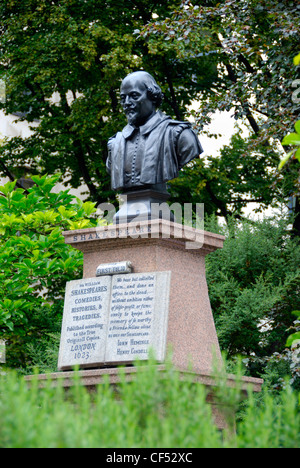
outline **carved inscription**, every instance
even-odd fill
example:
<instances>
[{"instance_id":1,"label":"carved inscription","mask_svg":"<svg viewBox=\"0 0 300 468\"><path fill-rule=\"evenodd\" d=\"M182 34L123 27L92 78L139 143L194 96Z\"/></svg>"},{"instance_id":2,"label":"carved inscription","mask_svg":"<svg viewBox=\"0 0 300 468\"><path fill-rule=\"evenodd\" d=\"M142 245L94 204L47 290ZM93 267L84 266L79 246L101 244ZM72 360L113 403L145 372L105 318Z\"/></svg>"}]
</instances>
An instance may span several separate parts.
<instances>
[{"instance_id":1,"label":"carved inscription","mask_svg":"<svg viewBox=\"0 0 300 468\"><path fill-rule=\"evenodd\" d=\"M59 359L59 368L63 368L66 366L73 366L77 364L86 367L90 364L100 363L104 361L107 322L107 311L109 306L111 286L110 276L101 278L68 282L67 287L65 305L62 329L62 335Z\"/></svg>"},{"instance_id":2,"label":"carved inscription","mask_svg":"<svg viewBox=\"0 0 300 468\"><path fill-rule=\"evenodd\" d=\"M153 349L156 359L162 361L165 356L170 284L170 272L156 272L154 273L124 274L113 276L105 276L77 281L72 281L67 284L58 366L60 370L68 369L76 365L84 368L135 361L136 359L147 360L149 356L149 350Z\"/></svg>"},{"instance_id":3,"label":"carved inscription","mask_svg":"<svg viewBox=\"0 0 300 468\"><path fill-rule=\"evenodd\" d=\"M113 279L111 296L112 294L109 320L107 333L108 333L106 360L109 361L127 360L131 361L137 358L147 359L152 341L153 322L154 314L156 279L155 274L140 274L138 275L118 276Z\"/></svg>"}]
</instances>

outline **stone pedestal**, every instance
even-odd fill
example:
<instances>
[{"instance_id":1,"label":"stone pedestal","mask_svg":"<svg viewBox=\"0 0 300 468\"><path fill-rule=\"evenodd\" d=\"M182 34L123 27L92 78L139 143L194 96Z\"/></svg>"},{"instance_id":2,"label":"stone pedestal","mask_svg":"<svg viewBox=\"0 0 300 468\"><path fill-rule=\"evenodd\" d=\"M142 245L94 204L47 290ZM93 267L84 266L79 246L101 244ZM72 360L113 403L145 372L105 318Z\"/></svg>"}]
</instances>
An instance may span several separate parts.
<instances>
[{"instance_id":1,"label":"stone pedestal","mask_svg":"<svg viewBox=\"0 0 300 468\"><path fill-rule=\"evenodd\" d=\"M30 376L26 376L25 379L29 384L37 380L41 389L45 387L51 382L51 387L62 387L67 391L75 385L79 377L82 385L90 392L95 392L98 386L103 384L108 380L111 386L117 389L118 385L122 382L118 368L103 368L105 369L83 370L76 373L72 371ZM205 386L206 392L206 400L211 406L214 419L216 426L221 430L227 427L227 419L231 414L234 418L234 408L221 406L216 400L215 393L218 386L218 380L210 373L193 372L178 368L178 370L181 380L193 381L195 385L200 384ZM246 398L250 389L254 392L260 392L263 381L257 378L243 377L242 384L238 384L241 389L242 397ZM130 382L135 379L138 371L137 367L124 367L123 372L126 382ZM237 384L235 376L231 375L227 375L227 385L234 388ZM158 365L158 370L163 376L166 370L164 365ZM201 419L198 424L201 425Z\"/></svg>"},{"instance_id":2,"label":"stone pedestal","mask_svg":"<svg viewBox=\"0 0 300 468\"><path fill-rule=\"evenodd\" d=\"M172 351L174 365L179 368L208 373L212 371L214 359L222 362L219 346L209 299L205 271L205 256L223 246L224 237L218 235L202 231L163 220L153 220L136 223L132 222L124 225L110 226L74 231L64 232L65 242L80 250L84 253L84 278L91 278L96 276L96 271L99 264L115 262L131 261L134 273L141 273L171 271L170 299L167 334L167 345Z\"/></svg>"},{"instance_id":3,"label":"stone pedestal","mask_svg":"<svg viewBox=\"0 0 300 468\"><path fill-rule=\"evenodd\" d=\"M205 256L223 246L224 237L163 220L155 220L129 224L66 232L64 234L66 242L84 253L84 279L96 278L96 270L100 264L119 262L130 262L134 273L167 272L170 276L169 307L166 340L173 353L173 364L184 379L192 375L195 383L205 385L207 392L207 401L211 404L216 424L222 430L226 425L225 413L229 410L218 406L215 400L215 390L218 384L213 375L213 368L216 359L222 366L222 360L209 299L205 271ZM116 366L105 367L105 363L100 363L98 369L81 370L79 374L83 385L90 391L94 391L95 387L103 383L105 378L109 378L111 385L116 386L120 383L119 371ZM49 378L53 386L60 385L67 389L73 386L75 373L71 371L35 376L28 376L24 379L29 383L35 378L42 388ZM244 377L241 391L246 395L249 387L256 392L260 392L263 380ZM127 382L133 380L138 369L131 365L124 368ZM227 375L227 386L236 385L234 376ZM162 363L158 368L160 372L165 373L165 367Z\"/></svg>"},{"instance_id":4,"label":"stone pedestal","mask_svg":"<svg viewBox=\"0 0 300 468\"><path fill-rule=\"evenodd\" d=\"M170 195L166 192L150 189L145 190L139 190L128 192L125 194L121 195L121 199L123 199L124 203L119 212L114 217L114 224L127 224L138 218L139 222L144 221L148 221L156 219L163 219L174 222L175 220L173 213L171 212L167 203L170 197Z\"/></svg>"}]
</instances>

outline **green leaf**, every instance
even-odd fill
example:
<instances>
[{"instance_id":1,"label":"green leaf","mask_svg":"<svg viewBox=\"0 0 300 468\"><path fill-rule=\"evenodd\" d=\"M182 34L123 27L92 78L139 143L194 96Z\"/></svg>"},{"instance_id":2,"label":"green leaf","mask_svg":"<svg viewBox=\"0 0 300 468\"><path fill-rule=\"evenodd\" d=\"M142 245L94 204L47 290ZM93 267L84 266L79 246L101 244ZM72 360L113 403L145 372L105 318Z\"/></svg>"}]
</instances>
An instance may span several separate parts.
<instances>
[{"instance_id":1,"label":"green leaf","mask_svg":"<svg viewBox=\"0 0 300 468\"><path fill-rule=\"evenodd\" d=\"M294 56L293 62L294 60L294 65L296 66L300 65L300 54L298 54L295 58Z\"/></svg>"},{"instance_id":2,"label":"green leaf","mask_svg":"<svg viewBox=\"0 0 300 468\"><path fill-rule=\"evenodd\" d=\"M62 204L58 209L59 212L61 216L65 219L71 218L77 214L76 211L71 210L67 210Z\"/></svg>"},{"instance_id":3,"label":"green leaf","mask_svg":"<svg viewBox=\"0 0 300 468\"><path fill-rule=\"evenodd\" d=\"M32 214L25 215L24 213L21 213L21 215L25 223L28 224L32 222L34 217L34 215Z\"/></svg>"},{"instance_id":4,"label":"green leaf","mask_svg":"<svg viewBox=\"0 0 300 468\"><path fill-rule=\"evenodd\" d=\"M0 192L7 196L8 195L14 191L17 181L13 181L15 182L7 182L4 186L0 186Z\"/></svg>"},{"instance_id":5,"label":"green leaf","mask_svg":"<svg viewBox=\"0 0 300 468\"><path fill-rule=\"evenodd\" d=\"M89 216L95 212L96 212L95 203L91 202L87 202L83 203L83 206L82 206L87 217L88 216Z\"/></svg>"},{"instance_id":6,"label":"green leaf","mask_svg":"<svg viewBox=\"0 0 300 468\"><path fill-rule=\"evenodd\" d=\"M289 336L287 340L286 345L288 347L292 346L294 342L300 340L300 332L297 332Z\"/></svg>"},{"instance_id":7,"label":"green leaf","mask_svg":"<svg viewBox=\"0 0 300 468\"><path fill-rule=\"evenodd\" d=\"M90 225L90 220L88 220L84 219L84 220L74 222L69 220L67 220L69 225L70 225L70 230L74 230L83 229Z\"/></svg>"},{"instance_id":8,"label":"green leaf","mask_svg":"<svg viewBox=\"0 0 300 468\"><path fill-rule=\"evenodd\" d=\"M296 122L295 127L296 131L300 136L300 120Z\"/></svg>"},{"instance_id":9,"label":"green leaf","mask_svg":"<svg viewBox=\"0 0 300 468\"><path fill-rule=\"evenodd\" d=\"M283 146L288 145L296 145L300 146L300 134L296 133L292 133L290 134L285 136L282 142L282 144Z\"/></svg>"},{"instance_id":10,"label":"green leaf","mask_svg":"<svg viewBox=\"0 0 300 468\"><path fill-rule=\"evenodd\" d=\"M76 260L75 260L72 258L68 258L65 262L65 269L74 268L76 268L76 264L77 264Z\"/></svg>"},{"instance_id":11,"label":"green leaf","mask_svg":"<svg viewBox=\"0 0 300 468\"><path fill-rule=\"evenodd\" d=\"M4 206L5 207L7 207L8 203L8 201L6 197L2 196L0 196L0 204Z\"/></svg>"},{"instance_id":12,"label":"green leaf","mask_svg":"<svg viewBox=\"0 0 300 468\"><path fill-rule=\"evenodd\" d=\"M14 326L13 322L9 321L7 322L6 323L7 328L8 327L10 331L13 331L14 330Z\"/></svg>"}]
</instances>

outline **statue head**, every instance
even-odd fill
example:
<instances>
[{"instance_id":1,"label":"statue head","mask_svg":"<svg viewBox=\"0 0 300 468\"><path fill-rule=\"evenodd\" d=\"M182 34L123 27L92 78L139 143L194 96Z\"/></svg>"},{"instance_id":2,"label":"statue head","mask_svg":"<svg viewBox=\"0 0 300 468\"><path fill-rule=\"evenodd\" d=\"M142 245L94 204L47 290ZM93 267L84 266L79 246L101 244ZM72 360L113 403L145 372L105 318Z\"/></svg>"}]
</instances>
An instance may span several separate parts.
<instances>
[{"instance_id":1,"label":"statue head","mask_svg":"<svg viewBox=\"0 0 300 468\"><path fill-rule=\"evenodd\" d=\"M161 105L163 98L163 94L161 89L157 84L154 78L149 73L142 71L136 72L129 75L123 80L120 93L121 97L121 103L126 115L129 124L132 125L139 126L143 125L156 113L156 109Z\"/></svg>"}]
</instances>

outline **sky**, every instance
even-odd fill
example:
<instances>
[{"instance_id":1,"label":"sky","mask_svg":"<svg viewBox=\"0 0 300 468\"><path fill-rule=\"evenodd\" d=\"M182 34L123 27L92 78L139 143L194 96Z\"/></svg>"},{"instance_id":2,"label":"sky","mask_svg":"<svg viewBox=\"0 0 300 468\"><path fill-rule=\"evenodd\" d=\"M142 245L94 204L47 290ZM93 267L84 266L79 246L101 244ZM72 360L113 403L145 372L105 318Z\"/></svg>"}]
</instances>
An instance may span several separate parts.
<instances>
[{"instance_id":1,"label":"sky","mask_svg":"<svg viewBox=\"0 0 300 468\"><path fill-rule=\"evenodd\" d=\"M216 112L213 117L210 125L206 127L211 133L217 133L223 136L216 138L210 138L205 135L198 135L204 150L203 156L211 156L218 155L221 148L224 146L229 144L232 136L237 131L236 128L237 121L233 118L233 114L229 112ZM241 122L237 122L243 131L243 136L247 136L250 133L246 125Z\"/></svg>"}]
</instances>

